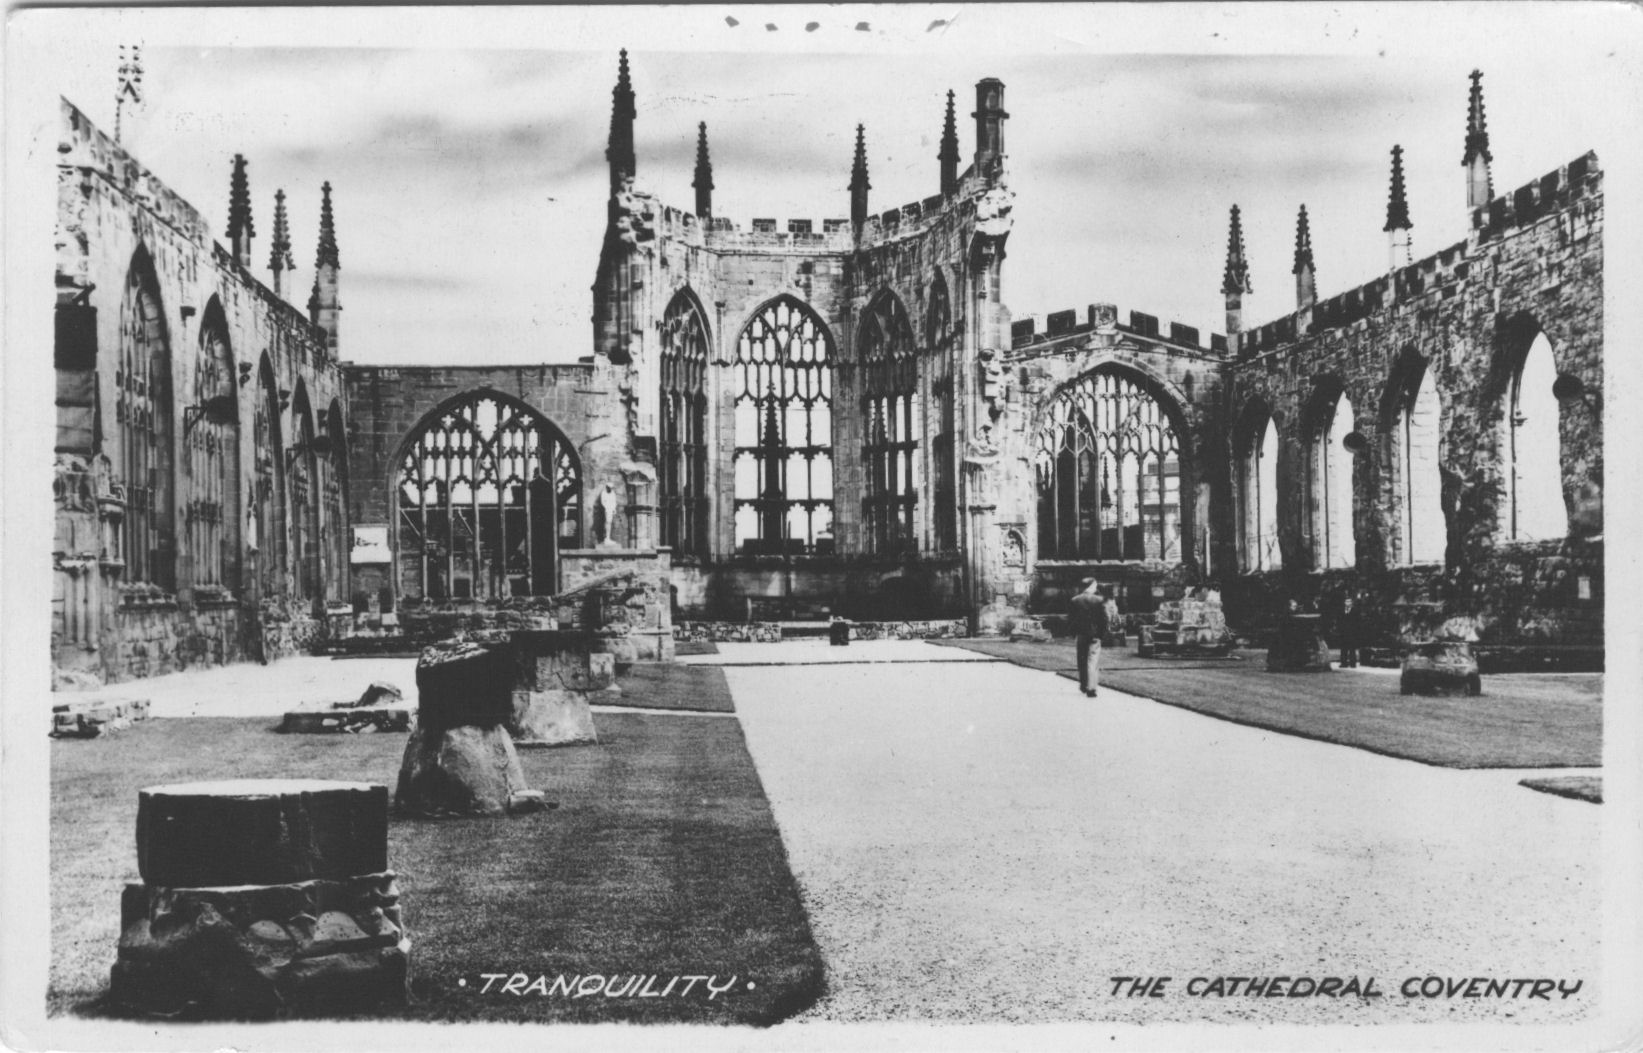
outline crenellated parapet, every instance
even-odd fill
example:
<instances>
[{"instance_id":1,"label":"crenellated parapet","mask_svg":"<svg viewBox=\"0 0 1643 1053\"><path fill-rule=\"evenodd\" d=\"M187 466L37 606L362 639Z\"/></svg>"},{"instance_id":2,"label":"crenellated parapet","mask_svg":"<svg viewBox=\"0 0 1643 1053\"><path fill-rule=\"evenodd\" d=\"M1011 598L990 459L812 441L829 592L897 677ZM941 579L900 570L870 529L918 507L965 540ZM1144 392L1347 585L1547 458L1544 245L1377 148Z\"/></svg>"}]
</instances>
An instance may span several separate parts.
<instances>
[{"instance_id":1,"label":"crenellated parapet","mask_svg":"<svg viewBox=\"0 0 1643 1053\"><path fill-rule=\"evenodd\" d=\"M1217 357L1225 356L1228 342L1223 334L1211 333L1206 345L1198 328L1172 321L1164 328L1156 316L1131 310L1127 322L1119 322L1117 308L1111 305L1091 304L1086 309L1084 320L1080 321L1076 308L1053 312L1044 317L1042 330L1037 318L1015 319L1011 325L1011 357L1026 357L1072 349L1092 336L1137 337L1171 350Z\"/></svg>"}]
</instances>

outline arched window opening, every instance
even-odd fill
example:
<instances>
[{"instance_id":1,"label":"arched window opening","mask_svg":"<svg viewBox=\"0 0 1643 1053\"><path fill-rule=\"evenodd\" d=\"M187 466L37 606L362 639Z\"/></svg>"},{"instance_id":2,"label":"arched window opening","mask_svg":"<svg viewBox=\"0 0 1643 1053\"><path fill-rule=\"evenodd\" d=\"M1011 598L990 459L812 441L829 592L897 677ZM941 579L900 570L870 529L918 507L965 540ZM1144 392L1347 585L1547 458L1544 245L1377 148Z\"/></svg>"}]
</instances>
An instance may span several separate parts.
<instances>
[{"instance_id":1,"label":"arched window opening","mask_svg":"<svg viewBox=\"0 0 1643 1053\"><path fill-rule=\"evenodd\" d=\"M319 509L322 496L319 491L322 485L315 445L315 431L312 413L305 390L300 381L293 404L293 427L296 442L288 454L290 461L288 477L292 514L291 520L295 599L312 600L323 595Z\"/></svg>"},{"instance_id":2,"label":"arched window opening","mask_svg":"<svg viewBox=\"0 0 1643 1053\"><path fill-rule=\"evenodd\" d=\"M127 507L122 531L127 582L151 584L168 593L175 590L174 480L171 363L167 331L152 265L146 253L140 250L128 273L121 305L119 367L116 374L116 413L121 445L120 476L126 491Z\"/></svg>"},{"instance_id":3,"label":"arched window opening","mask_svg":"<svg viewBox=\"0 0 1643 1053\"><path fill-rule=\"evenodd\" d=\"M1277 429L1270 416L1262 412L1246 432L1239 464L1240 478L1240 494L1243 504L1240 520L1243 532L1242 552L1244 569L1248 572L1280 569L1282 564L1278 533L1277 459L1278 455Z\"/></svg>"},{"instance_id":4,"label":"arched window opening","mask_svg":"<svg viewBox=\"0 0 1643 1053\"><path fill-rule=\"evenodd\" d=\"M464 600L554 593L558 555L563 549L580 547L582 484L579 461L568 441L541 416L519 403L495 394L473 393L446 406L412 438L400 462L396 494L398 506L397 554L401 595L407 599Z\"/></svg>"},{"instance_id":5,"label":"arched window opening","mask_svg":"<svg viewBox=\"0 0 1643 1053\"><path fill-rule=\"evenodd\" d=\"M1354 530L1353 453L1345 444L1346 436L1353 431L1354 416L1350 401L1342 393L1325 411L1317 427L1312 445L1311 505L1314 566L1320 569L1352 567L1357 562Z\"/></svg>"},{"instance_id":6,"label":"arched window opening","mask_svg":"<svg viewBox=\"0 0 1643 1053\"><path fill-rule=\"evenodd\" d=\"M265 356L259 374L259 388L253 415L253 479L248 523L251 530L248 547L258 550L262 590L265 596L283 595L283 575L287 565L286 536L284 451L280 426L281 403L271 366Z\"/></svg>"},{"instance_id":7,"label":"arched window opening","mask_svg":"<svg viewBox=\"0 0 1643 1053\"><path fill-rule=\"evenodd\" d=\"M1509 387L1503 430L1505 492L1501 508L1502 531L1508 540L1539 540L1563 538L1569 527L1563 491L1561 464L1560 408L1552 389L1557 376L1551 345L1544 334L1537 334Z\"/></svg>"},{"instance_id":8,"label":"arched window opening","mask_svg":"<svg viewBox=\"0 0 1643 1053\"><path fill-rule=\"evenodd\" d=\"M1177 563L1181 558L1180 448L1176 432L1158 399L1127 376L1114 370L1097 370L1055 396L1039 434L1038 455L1040 555L1045 558L1096 560L1153 560Z\"/></svg>"},{"instance_id":9,"label":"arched window opening","mask_svg":"<svg viewBox=\"0 0 1643 1053\"><path fill-rule=\"evenodd\" d=\"M195 417L187 431L186 444L189 469L188 498L185 507L186 530L192 562L192 583L196 589L229 591L239 588L239 426L236 414L208 413L203 408L212 400L237 400L233 359L220 307L214 301L208 308L194 370L192 395Z\"/></svg>"},{"instance_id":10,"label":"arched window opening","mask_svg":"<svg viewBox=\"0 0 1643 1053\"><path fill-rule=\"evenodd\" d=\"M919 479L917 455L922 425L917 397L917 369L911 328L903 305L892 293L881 293L869 307L859 332L858 353L862 375L864 436L863 460L864 468L863 515L865 550L880 553L896 553L914 547L916 536L914 518Z\"/></svg>"},{"instance_id":11,"label":"arched window opening","mask_svg":"<svg viewBox=\"0 0 1643 1053\"><path fill-rule=\"evenodd\" d=\"M325 599L332 603L344 602L350 573L350 544L346 512L348 496L347 463L347 442L340 402L333 400L325 416L324 447L326 452L322 460L323 496L321 532L325 540Z\"/></svg>"},{"instance_id":12,"label":"arched window opening","mask_svg":"<svg viewBox=\"0 0 1643 1053\"><path fill-rule=\"evenodd\" d=\"M933 479L932 495L934 548L939 551L952 551L957 549L957 516L954 449L955 409L953 378L951 309L946 284L939 272L931 289L928 313L927 348L931 353L930 384L931 475Z\"/></svg>"},{"instance_id":13,"label":"arched window opening","mask_svg":"<svg viewBox=\"0 0 1643 1053\"><path fill-rule=\"evenodd\" d=\"M710 531L710 508L707 489L706 384L709 339L706 323L694 299L682 292L674 298L663 320L660 366L661 431L659 484L662 519L662 544L674 547L675 554L707 555Z\"/></svg>"},{"instance_id":14,"label":"arched window opening","mask_svg":"<svg viewBox=\"0 0 1643 1053\"><path fill-rule=\"evenodd\" d=\"M1441 503L1440 436L1440 408L1435 384L1421 371L1416 373L1396 398L1397 419L1393 430L1395 478L1398 514L1397 562L1403 564L1443 562L1446 541L1446 527Z\"/></svg>"},{"instance_id":15,"label":"arched window opening","mask_svg":"<svg viewBox=\"0 0 1643 1053\"><path fill-rule=\"evenodd\" d=\"M785 295L764 307L743 329L736 352L735 449L735 536L739 551L747 554L830 553L834 550L831 409L833 339L819 318L799 301Z\"/></svg>"}]
</instances>

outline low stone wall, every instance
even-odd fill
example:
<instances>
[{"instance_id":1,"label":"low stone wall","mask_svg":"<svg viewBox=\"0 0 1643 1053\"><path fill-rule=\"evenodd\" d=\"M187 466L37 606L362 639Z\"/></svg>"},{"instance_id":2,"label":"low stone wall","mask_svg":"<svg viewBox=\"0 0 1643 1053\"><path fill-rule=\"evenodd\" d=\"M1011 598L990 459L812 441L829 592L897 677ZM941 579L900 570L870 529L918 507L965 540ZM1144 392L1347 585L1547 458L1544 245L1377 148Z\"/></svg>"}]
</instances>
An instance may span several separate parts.
<instances>
[{"instance_id":1,"label":"low stone wall","mask_svg":"<svg viewBox=\"0 0 1643 1053\"><path fill-rule=\"evenodd\" d=\"M963 619L918 621L851 622L851 637L856 640L900 639L906 640L962 638L968 636L967 623Z\"/></svg>"},{"instance_id":2,"label":"low stone wall","mask_svg":"<svg viewBox=\"0 0 1643 1053\"><path fill-rule=\"evenodd\" d=\"M673 630L674 639L683 641L776 643L784 638L782 624L774 622L689 621L676 623ZM924 621L851 621L852 640L913 639L941 639L966 637L968 633L966 622L962 618Z\"/></svg>"},{"instance_id":3,"label":"low stone wall","mask_svg":"<svg viewBox=\"0 0 1643 1053\"><path fill-rule=\"evenodd\" d=\"M730 622L691 621L674 623L674 640L684 641L719 642L750 642L769 643L780 642L782 635L781 625L771 622Z\"/></svg>"}]
</instances>

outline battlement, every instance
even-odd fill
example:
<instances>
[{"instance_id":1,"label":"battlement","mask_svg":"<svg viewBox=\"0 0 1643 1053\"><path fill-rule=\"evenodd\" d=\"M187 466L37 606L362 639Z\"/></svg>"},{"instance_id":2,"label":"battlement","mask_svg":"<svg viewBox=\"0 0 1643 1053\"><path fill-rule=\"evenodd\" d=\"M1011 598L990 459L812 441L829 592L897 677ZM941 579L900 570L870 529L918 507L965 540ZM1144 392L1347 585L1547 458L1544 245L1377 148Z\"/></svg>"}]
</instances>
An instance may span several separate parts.
<instances>
[{"instance_id":1,"label":"battlement","mask_svg":"<svg viewBox=\"0 0 1643 1053\"><path fill-rule=\"evenodd\" d=\"M1223 354L1227 351L1227 340L1222 334L1211 334L1207 349L1201 342L1201 334L1198 328L1174 322L1169 323L1167 336L1161 334L1160 320L1156 317L1139 311L1130 311L1128 324L1119 322L1117 308L1112 305L1090 304L1086 309L1084 322L1080 323L1077 309L1053 312L1046 316L1044 330L1039 333L1037 320L1031 317L1013 321L1011 327L1011 349L1016 350L1054 342L1094 332L1106 335L1122 333L1188 349Z\"/></svg>"},{"instance_id":2,"label":"battlement","mask_svg":"<svg viewBox=\"0 0 1643 1053\"><path fill-rule=\"evenodd\" d=\"M240 265L229 250L216 241L211 247L213 265L221 273L235 276L246 291L259 301L271 322L290 335L301 337L295 345L306 362L308 357L307 346L311 342L319 353L315 359L322 359L328 349L325 329L313 323L305 312L275 293L249 271Z\"/></svg>"},{"instance_id":3,"label":"battlement","mask_svg":"<svg viewBox=\"0 0 1643 1053\"><path fill-rule=\"evenodd\" d=\"M855 244L848 220L832 218L821 220L820 231L812 219L787 219L785 223L773 218L757 218L751 221L750 229L744 230L730 218L710 217L706 221L690 212L670 206L661 206L656 210L659 233L676 240L718 250L744 250L811 253L848 251Z\"/></svg>"},{"instance_id":4,"label":"battlement","mask_svg":"<svg viewBox=\"0 0 1643 1053\"><path fill-rule=\"evenodd\" d=\"M91 122L77 107L66 99L60 98L61 128L58 146L59 165L96 173L180 235L203 248L210 243L209 227L204 218L196 209Z\"/></svg>"},{"instance_id":5,"label":"battlement","mask_svg":"<svg viewBox=\"0 0 1643 1053\"><path fill-rule=\"evenodd\" d=\"M1594 150L1510 192L1492 199L1487 206L1473 211L1472 227L1479 241L1484 242L1501 236L1515 228L1529 226L1545 216L1566 209L1576 201L1601 192L1602 176Z\"/></svg>"},{"instance_id":6,"label":"battlement","mask_svg":"<svg viewBox=\"0 0 1643 1053\"><path fill-rule=\"evenodd\" d=\"M1384 309L1431 295L1447 300L1457 294L1470 273L1475 250L1601 193L1601 177L1594 152L1590 152L1472 212L1473 244L1469 241L1459 242L1421 260L1315 304L1304 327L1301 312L1292 313L1238 335L1238 358L1247 359L1297 341L1302 335L1350 326Z\"/></svg>"}]
</instances>

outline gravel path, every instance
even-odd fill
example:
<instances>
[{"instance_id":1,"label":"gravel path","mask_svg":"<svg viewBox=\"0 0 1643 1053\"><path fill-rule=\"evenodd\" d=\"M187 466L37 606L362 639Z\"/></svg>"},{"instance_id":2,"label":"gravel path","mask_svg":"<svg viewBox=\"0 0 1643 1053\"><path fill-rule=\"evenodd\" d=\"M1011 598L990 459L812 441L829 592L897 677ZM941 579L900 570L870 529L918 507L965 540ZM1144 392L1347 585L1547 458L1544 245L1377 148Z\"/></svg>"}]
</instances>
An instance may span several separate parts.
<instances>
[{"instance_id":1,"label":"gravel path","mask_svg":"<svg viewBox=\"0 0 1643 1053\"><path fill-rule=\"evenodd\" d=\"M1523 791L1506 772L1444 770L1226 723L1108 690L1087 701L1065 679L1000 663L728 668L729 683L828 965L829 994L801 1020L1393 1023L1489 1019L1508 1023L1576 1020L1598 1002L1599 806ZM1190 978L1220 976L1374 977L1382 998L1190 998L1183 989ZM1585 984L1572 998L1404 998L1398 990L1408 977L1560 978ZM1109 976L1173 976L1162 998L1115 998Z\"/></svg>"}]
</instances>

